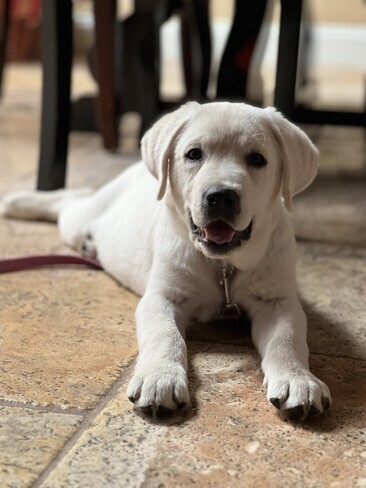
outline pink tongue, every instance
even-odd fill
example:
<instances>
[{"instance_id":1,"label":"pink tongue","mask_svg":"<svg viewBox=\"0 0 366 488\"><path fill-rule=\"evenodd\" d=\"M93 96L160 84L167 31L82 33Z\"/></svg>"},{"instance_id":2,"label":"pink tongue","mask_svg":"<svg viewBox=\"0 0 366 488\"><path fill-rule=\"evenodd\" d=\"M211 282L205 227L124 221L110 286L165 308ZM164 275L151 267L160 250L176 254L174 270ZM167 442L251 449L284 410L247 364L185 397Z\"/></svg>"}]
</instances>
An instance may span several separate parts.
<instances>
[{"instance_id":1,"label":"pink tongue","mask_svg":"<svg viewBox=\"0 0 366 488\"><path fill-rule=\"evenodd\" d=\"M203 228L204 234L206 239L214 242L219 245L226 243L228 243L232 241L235 235L236 231L232 227L222 220L219 220L214 222Z\"/></svg>"}]
</instances>

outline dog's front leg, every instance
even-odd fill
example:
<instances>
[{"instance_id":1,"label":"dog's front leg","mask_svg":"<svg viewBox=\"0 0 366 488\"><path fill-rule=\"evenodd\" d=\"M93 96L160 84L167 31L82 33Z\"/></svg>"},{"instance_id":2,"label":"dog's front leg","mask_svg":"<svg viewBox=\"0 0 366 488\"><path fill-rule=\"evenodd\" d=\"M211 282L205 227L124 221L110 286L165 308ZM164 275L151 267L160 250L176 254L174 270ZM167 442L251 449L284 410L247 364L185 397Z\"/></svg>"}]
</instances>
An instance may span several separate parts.
<instances>
[{"instance_id":1,"label":"dog's front leg","mask_svg":"<svg viewBox=\"0 0 366 488\"><path fill-rule=\"evenodd\" d=\"M136 312L137 333L139 352L135 373L128 387L127 394L130 400L134 403L136 408L149 411L155 416L168 410L175 410L189 403L187 372L187 352L184 338L185 328L185 318L180 308L161 294L147 292L141 300Z\"/></svg>"},{"instance_id":2,"label":"dog's front leg","mask_svg":"<svg viewBox=\"0 0 366 488\"><path fill-rule=\"evenodd\" d=\"M321 413L330 406L331 402L330 392L327 386L309 371L308 360L308 348L306 340L306 318L297 297L286 300L273 301L269 303L264 301L254 312L252 316L252 333L254 342L262 357L262 367L265 377L264 382L267 387L267 397L275 407L282 411L287 417L303 420L310 415Z\"/></svg>"}]
</instances>

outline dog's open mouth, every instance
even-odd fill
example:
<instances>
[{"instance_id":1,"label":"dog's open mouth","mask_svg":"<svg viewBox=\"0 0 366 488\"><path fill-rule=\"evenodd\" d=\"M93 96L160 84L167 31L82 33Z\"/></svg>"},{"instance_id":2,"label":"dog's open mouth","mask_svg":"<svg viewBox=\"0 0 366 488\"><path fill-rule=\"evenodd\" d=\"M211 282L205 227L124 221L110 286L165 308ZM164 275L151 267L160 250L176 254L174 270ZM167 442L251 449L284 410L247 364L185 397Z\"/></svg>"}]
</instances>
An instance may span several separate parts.
<instances>
[{"instance_id":1,"label":"dog's open mouth","mask_svg":"<svg viewBox=\"0 0 366 488\"><path fill-rule=\"evenodd\" d=\"M225 253L241 245L241 241L248 241L251 236L253 224L253 219L244 230L240 231L236 230L226 222L223 220L216 220L201 228L195 225L191 216L190 217L191 228L193 234L197 236L199 241L212 250L221 253Z\"/></svg>"}]
</instances>

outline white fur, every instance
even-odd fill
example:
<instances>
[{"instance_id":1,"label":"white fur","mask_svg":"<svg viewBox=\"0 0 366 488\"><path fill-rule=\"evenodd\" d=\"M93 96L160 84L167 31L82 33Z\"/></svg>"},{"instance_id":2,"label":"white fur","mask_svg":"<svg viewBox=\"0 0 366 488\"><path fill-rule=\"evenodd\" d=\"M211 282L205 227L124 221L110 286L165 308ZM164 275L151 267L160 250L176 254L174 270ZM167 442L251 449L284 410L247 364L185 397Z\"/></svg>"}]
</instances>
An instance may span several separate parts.
<instances>
[{"instance_id":1,"label":"white fur","mask_svg":"<svg viewBox=\"0 0 366 488\"><path fill-rule=\"evenodd\" d=\"M12 195L2 203L8 216L27 218L41 217L53 219L57 214L61 238L73 247L84 247L97 255L105 270L126 286L142 296L136 314L139 353L135 374L128 388L128 396L134 398L136 407L150 407L156 411L159 406L171 409L189 401L185 330L193 317L205 321L217 318L223 295L220 283L223 262L234 265L236 271L231 284L232 297L251 317L253 339L261 355L267 393L286 413L297 407L303 407L304 418L313 406L320 413L331 400L327 386L309 372L306 336L306 319L297 295L295 273L295 241L289 215L282 201L290 209L292 196L308 186L317 173L317 151L305 134L273 109L260 109L243 104L215 103L204 105L189 103L158 121L144 137L142 143L143 163L136 164L92 196L76 194L72 191L43 194ZM213 254L190 232L189 211L195 224L200 227L205 225L205 216L202 210L202 196L207 189L218 184L234 189L240 196L241 210L235 222L235 230L245 229L254 217L251 239L226 255ZM247 166L246 155L251 151L260 151L269 162L265 168L257 169ZM194 146L202 149L206 158L201 162L188 161L185 155Z\"/></svg>"}]
</instances>

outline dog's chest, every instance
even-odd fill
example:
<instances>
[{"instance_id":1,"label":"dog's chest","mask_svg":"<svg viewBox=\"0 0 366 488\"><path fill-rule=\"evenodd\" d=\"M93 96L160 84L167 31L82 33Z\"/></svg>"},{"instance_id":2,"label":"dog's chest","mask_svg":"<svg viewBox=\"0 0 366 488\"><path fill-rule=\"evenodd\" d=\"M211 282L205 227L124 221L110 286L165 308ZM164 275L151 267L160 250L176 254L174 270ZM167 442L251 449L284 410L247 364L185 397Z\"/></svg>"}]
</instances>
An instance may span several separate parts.
<instances>
[{"instance_id":1,"label":"dog's chest","mask_svg":"<svg viewBox=\"0 0 366 488\"><path fill-rule=\"evenodd\" d=\"M235 271L233 267L224 266L220 271L212 275L206 279L198 279L196 283L196 289L198 292L190 299L191 311L191 316L199 321L204 322L221 319L238 319L240 316L240 305L243 298L239 291L238 280L234 281L235 275Z\"/></svg>"},{"instance_id":2,"label":"dog's chest","mask_svg":"<svg viewBox=\"0 0 366 488\"><path fill-rule=\"evenodd\" d=\"M201 273L195 273L190 276L189 297L185 305L187 316L194 320L201 322L206 322L217 319L220 306L222 302L223 296L222 290L220 284L220 276L215 274Z\"/></svg>"},{"instance_id":3,"label":"dog's chest","mask_svg":"<svg viewBox=\"0 0 366 488\"><path fill-rule=\"evenodd\" d=\"M188 315L191 315L192 319L196 320L200 322L206 322L217 319L219 315L220 306L222 302L222 297L220 291L217 287L206 286L204 290L202 290L199 296L194 297L191 301L191 313Z\"/></svg>"}]
</instances>

